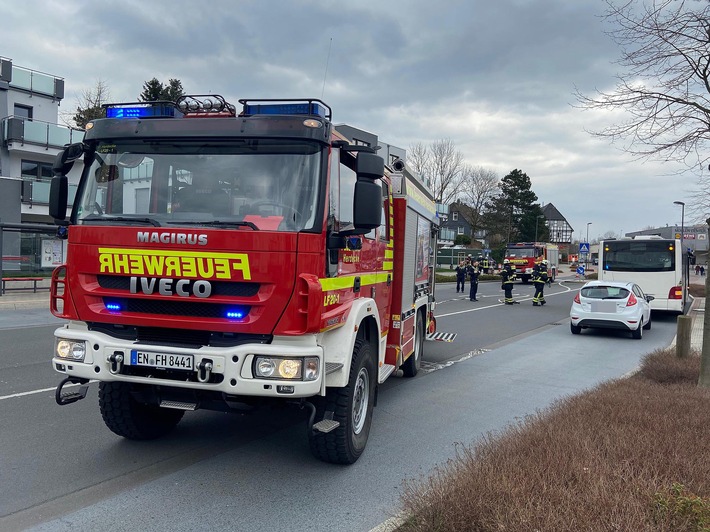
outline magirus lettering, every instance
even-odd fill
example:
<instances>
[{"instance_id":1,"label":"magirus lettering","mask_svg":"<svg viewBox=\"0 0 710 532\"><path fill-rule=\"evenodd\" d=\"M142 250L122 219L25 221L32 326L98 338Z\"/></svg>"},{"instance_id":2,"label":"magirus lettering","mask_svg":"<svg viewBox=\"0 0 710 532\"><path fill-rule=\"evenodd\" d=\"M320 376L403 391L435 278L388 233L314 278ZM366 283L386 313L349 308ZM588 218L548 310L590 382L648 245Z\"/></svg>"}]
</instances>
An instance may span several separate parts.
<instances>
[{"instance_id":1,"label":"magirus lettering","mask_svg":"<svg viewBox=\"0 0 710 532\"><path fill-rule=\"evenodd\" d=\"M137 234L137 241L140 243L151 243L174 244L200 245L201 246L207 245L207 234L195 234L168 232L159 232L139 231Z\"/></svg>"},{"instance_id":2,"label":"magirus lettering","mask_svg":"<svg viewBox=\"0 0 710 532\"><path fill-rule=\"evenodd\" d=\"M210 297L212 288L211 283L206 280L174 279L168 278L130 277L130 293L135 294L141 292L147 295L157 293L164 296L171 296L176 295L182 297L187 297L194 296L200 298L206 298Z\"/></svg>"}]
</instances>

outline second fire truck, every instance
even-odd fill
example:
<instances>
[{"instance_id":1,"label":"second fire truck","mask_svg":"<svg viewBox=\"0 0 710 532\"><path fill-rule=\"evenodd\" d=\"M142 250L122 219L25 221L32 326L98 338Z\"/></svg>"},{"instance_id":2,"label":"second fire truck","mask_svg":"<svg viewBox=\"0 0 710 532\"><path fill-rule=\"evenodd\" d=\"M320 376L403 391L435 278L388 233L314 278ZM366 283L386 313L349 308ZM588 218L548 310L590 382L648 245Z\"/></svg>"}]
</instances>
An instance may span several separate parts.
<instances>
[{"instance_id":1,"label":"second fire truck","mask_svg":"<svg viewBox=\"0 0 710 532\"><path fill-rule=\"evenodd\" d=\"M548 273L550 281L554 281L556 277L559 261L559 247L555 244L538 242L507 243L505 258L509 260L511 267L515 269L516 277L524 283L528 283L532 277L533 269L534 264L544 259L548 261Z\"/></svg>"},{"instance_id":2,"label":"second fire truck","mask_svg":"<svg viewBox=\"0 0 710 532\"><path fill-rule=\"evenodd\" d=\"M89 122L83 142L67 146L56 160L49 208L68 241L67 262L52 275L51 311L68 322L55 331L54 369L65 376L55 392L59 405L83 399L90 381L99 380L99 404L104 423L116 434L131 439L154 439L171 431L188 410L240 411L270 404L290 404L307 410L311 452L324 461L347 464L355 462L366 447L379 385L392 375L415 376L420 367L426 333L435 333L433 252L438 220L431 192L397 160L387 167L372 147L353 144L334 128L331 108L319 100L240 100L241 109L215 96L183 96L180 101L106 105L107 117ZM67 213L68 172L79 158L85 163L71 213Z\"/></svg>"}]
</instances>

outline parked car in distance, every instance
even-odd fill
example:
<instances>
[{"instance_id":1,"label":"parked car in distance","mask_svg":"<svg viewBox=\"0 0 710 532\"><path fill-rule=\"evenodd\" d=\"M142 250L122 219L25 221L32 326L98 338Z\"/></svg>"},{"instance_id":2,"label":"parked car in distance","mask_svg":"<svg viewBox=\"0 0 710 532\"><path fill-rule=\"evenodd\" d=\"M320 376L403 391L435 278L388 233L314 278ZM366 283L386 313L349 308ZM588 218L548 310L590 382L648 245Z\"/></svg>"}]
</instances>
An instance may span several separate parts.
<instances>
[{"instance_id":1,"label":"parked car in distance","mask_svg":"<svg viewBox=\"0 0 710 532\"><path fill-rule=\"evenodd\" d=\"M650 303L655 297L644 294L640 286L632 282L618 282L590 281L584 285L574 297L570 312L570 327L572 334L579 334L583 328L599 328L618 329L630 331L633 339L642 339L643 330L651 329L651 308Z\"/></svg>"}]
</instances>

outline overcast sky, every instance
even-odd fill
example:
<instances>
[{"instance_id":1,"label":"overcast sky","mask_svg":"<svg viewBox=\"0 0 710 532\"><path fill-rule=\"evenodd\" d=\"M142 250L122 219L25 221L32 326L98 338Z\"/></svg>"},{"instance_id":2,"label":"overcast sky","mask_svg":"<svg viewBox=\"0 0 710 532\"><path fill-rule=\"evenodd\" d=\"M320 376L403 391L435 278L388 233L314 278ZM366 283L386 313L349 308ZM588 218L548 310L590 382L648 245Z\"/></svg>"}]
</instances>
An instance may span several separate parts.
<instances>
[{"instance_id":1,"label":"overcast sky","mask_svg":"<svg viewBox=\"0 0 710 532\"><path fill-rule=\"evenodd\" d=\"M686 201L685 224L691 225L690 207L697 184L693 172L671 175L679 169L671 163L638 162L609 142L593 138L586 130L598 130L622 116L575 109L574 87L586 93L613 88L620 51L604 32L602 0L354 0L347 2L320 0L122 0L115 3L73 0L26 0L0 3L0 56L12 59L13 64L65 78L65 98L59 111L73 112L83 91L90 90L101 80L107 84L113 101L136 101L145 81L155 77L165 84L171 78L180 79L187 94L220 94L236 105L239 98L321 98L333 108L333 119L377 134L382 141L407 149L414 144L450 138L468 163L494 170L501 178L515 168L528 174L541 204L553 203L575 230L575 237L585 239L588 221L590 241L609 231L618 233L681 223L681 208L672 201Z\"/></svg>"}]
</instances>

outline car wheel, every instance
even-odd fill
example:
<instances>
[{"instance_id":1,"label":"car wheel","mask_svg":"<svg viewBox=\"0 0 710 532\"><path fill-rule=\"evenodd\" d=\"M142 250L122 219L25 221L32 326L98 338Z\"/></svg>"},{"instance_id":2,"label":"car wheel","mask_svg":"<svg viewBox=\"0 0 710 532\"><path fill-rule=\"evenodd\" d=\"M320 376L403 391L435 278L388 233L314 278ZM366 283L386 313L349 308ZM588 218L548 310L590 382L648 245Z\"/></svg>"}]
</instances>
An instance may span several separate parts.
<instances>
[{"instance_id":1,"label":"car wheel","mask_svg":"<svg viewBox=\"0 0 710 532\"><path fill-rule=\"evenodd\" d=\"M648 330L652 329L651 328L651 320L649 316L649 322L643 325L643 329Z\"/></svg>"},{"instance_id":2,"label":"car wheel","mask_svg":"<svg viewBox=\"0 0 710 532\"><path fill-rule=\"evenodd\" d=\"M632 338L637 339L641 339L643 334L643 330L645 327L642 321L639 325L635 330L631 331Z\"/></svg>"},{"instance_id":3,"label":"car wheel","mask_svg":"<svg viewBox=\"0 0 710 532\"><path fill-rule=\"evenodd\" d=\"M576 335L581 333L581 327L579 326L575 326L575 325L571 323L570 326L571 333Z\"/></svg>"}]
</instances>

